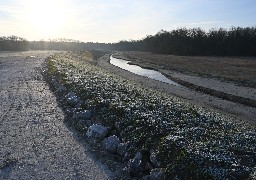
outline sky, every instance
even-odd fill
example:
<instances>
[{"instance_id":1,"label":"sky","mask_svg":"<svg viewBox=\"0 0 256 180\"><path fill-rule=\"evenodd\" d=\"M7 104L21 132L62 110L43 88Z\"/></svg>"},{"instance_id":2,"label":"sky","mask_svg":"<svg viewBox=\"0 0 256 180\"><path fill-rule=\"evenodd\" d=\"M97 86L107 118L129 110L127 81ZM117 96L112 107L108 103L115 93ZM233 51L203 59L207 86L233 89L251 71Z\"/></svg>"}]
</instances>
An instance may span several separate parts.
<instances>
[{"instance_id":1,"label":"sky","mask_svg":"<svg viewBox=\"0 0 256 180\"><path fill-rule=\"evenodd\" d=\"M16 35L31 40L45 40L59 38L65 38L83 41L84 42L101 42L110 43L117 42L121 40L136 40L144 38L147 35L154 35L161 30L171 31L171 30L184 27L189 28L195 28L199 27L207 31L213 28L230 28L231 26L248 27L256 27L256 0L5 0L0 2L0 36L5 36Z\"/></svg>"}]
</instances>

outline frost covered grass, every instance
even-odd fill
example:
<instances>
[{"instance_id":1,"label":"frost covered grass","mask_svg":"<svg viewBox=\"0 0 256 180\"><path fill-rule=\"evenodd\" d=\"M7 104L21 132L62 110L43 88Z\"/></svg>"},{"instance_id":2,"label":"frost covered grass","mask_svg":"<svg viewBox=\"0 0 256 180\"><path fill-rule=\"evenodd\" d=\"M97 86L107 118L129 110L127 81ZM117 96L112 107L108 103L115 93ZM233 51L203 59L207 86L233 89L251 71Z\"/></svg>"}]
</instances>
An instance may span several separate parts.
<instances>
[{"instance_id":1,"label":"frost covered grass","mask_svg":"<svg viewBox=\"0 0 256 180\"><path fill-rule=\"evenodd\" d=\"M122 143L128 144L124 161L128 161L134 157L137 152L147 151L146 166L138 172L131 171L133 176L141 177L149 173L151 169L157 168L161 168L167 177L174 178L176 177L181 179L190 178L196 179L201 178L223 179L230 178L230 179L249 178L255 172L256 160L256 126L244 122L240 122L228 116L223 115L211 110L196 106L180 99L154 90L145 88L138 84L127 80L99 67L92 61L92 57L89 52L85 53L70 53L55 54L47 60L48 73L56 87L64 87L65 93L74 92L81 100L78 109L92 110L92 122L103 124L111 129L110 134L118 136Z\"/></svg>"}]
</instances>

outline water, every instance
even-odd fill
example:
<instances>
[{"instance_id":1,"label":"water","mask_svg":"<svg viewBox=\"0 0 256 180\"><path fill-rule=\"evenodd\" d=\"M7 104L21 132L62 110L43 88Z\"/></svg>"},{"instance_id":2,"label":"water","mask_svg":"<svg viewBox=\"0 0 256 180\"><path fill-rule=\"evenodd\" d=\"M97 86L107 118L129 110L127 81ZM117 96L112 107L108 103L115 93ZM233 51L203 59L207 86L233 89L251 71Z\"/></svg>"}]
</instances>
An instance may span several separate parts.
<instances>
[{"instance_id":1,"label":"water","mask_svg":"<svg viewBox=\"0 0 256 180\"><path fill-rule=\"evenodd\" d=\"M136 65L133 65L127 64L132 61L128 61L121 59L115 58L111 55L110 59L110 63L122 69L126 70L135 74L147 77L151 79L157 80L162 82L181 87L181 85L167 78L162 74L159 72L154 70L146 69Z\"/></svg>"}]
</instances>

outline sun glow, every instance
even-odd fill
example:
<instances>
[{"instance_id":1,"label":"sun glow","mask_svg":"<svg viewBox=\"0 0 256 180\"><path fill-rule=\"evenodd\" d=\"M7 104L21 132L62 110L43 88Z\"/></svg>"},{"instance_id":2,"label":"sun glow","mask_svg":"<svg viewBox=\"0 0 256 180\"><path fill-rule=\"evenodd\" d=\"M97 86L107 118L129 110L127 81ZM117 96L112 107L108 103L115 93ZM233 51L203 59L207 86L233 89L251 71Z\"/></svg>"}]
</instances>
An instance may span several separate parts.
<instances>
[{"instance_id":1,"label":"sun glow","mask_svg":"<svg viewBox=\"0 0 256 180\"><path fill-rule=\"evenodd\" d=\"M58 35L62 30L64 28L68 26L71 18L72 14L67 4L64 3L64 1L54 0L42 0L38 1L34 0L26 0L25 11L25 17L27 22L31 28L31 30L35 31L43 37L49 37Z\"/></svg>"}]
</instances>

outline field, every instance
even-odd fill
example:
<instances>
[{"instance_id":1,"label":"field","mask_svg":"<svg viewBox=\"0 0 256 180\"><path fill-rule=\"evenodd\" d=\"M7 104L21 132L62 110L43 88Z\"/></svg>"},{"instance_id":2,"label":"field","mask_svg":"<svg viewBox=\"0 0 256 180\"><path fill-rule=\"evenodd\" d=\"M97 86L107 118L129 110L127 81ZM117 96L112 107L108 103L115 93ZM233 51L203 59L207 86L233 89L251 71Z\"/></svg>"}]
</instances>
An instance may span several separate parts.
<instances>
[{"instance_id":1,"label":"field","mask_svg":"<svg viewBox=\"0 0 256 180\"><path fill-rule=\"evenodd\" d=\"M156 65L161 68L178 71L184 73L197 76L205 77L216 78L223 81L230 82L230 81L242 86L247 86L255 88L256 86L256 57L252 58L238 57L207 57L199 56L201 57L193 56L188 57L182 56L164 55L145 52L126 51L124 54L130 59L132 59L137 62L141 62Z\"/></svg>"}]
</instances>

